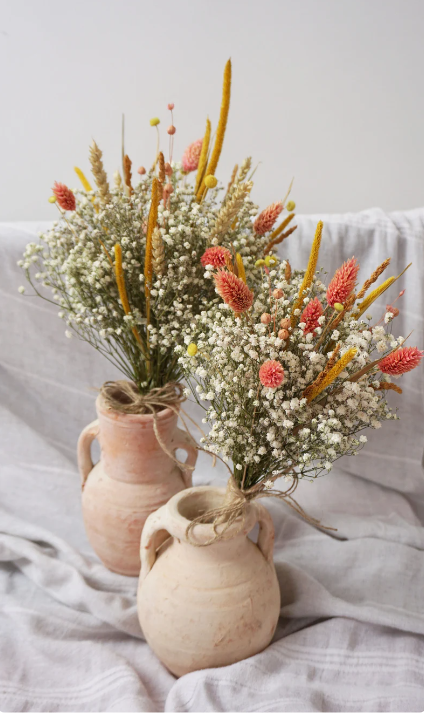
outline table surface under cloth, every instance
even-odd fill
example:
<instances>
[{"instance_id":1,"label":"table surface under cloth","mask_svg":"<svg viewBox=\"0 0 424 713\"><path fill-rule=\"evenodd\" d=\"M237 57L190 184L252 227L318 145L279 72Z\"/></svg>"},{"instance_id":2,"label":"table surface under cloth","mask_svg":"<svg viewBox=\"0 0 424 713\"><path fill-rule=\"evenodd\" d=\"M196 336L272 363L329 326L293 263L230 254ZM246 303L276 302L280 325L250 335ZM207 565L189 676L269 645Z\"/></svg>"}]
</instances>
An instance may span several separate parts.
<instances>
[{"instance_id":1,"label":"table surface under cloth","mask_svg":"<svg viewBox=\"0 0 424 713\"><path fill-rule=\"evenodd\" d=\"M136 613L136 579L112 574L97 560L85 536L80 507L80 480L76 468L75 447L80 430L95 417L95 388L116 375L94 349L76 339L69 341L55 307L17 292L25 277L16 264L24 247L45 224L7 223L0 224L0 324L1 464L0 533L0 711L424 711L424 586L423 367L401 379L404 395L390 394L391 401L399 405L401 418L369 433L369 443L357 457L340 460L332 472L312 484L300 483L298 501L311 514L337 529L336 537L311 527L281 502L267 500L276 528L275 560L282 596L281 619L273 642L266 651L230 667L196 672L176 680L161 664L143 640ZM423 321L424 209L387 214L378 208L354 214L324 216L324 235L319 263L331 274L346 259L354 255L361 261L361 281L387 256L393 256L389 274L398 274L409 261L415 263L398 284L406 289L394 327L403 336L414 330L410 343L423 348ZM316 223L321 216L298 217L299 230L284 244L284 253L295 266L305 268ZM225 474L221 467L211 468L211 459L201 454L194 476L194 484L224 484ZM387 300L393 300L399 291L397 285L382 297L373 312L382 314Z\"/></svg>"}]
</instances>

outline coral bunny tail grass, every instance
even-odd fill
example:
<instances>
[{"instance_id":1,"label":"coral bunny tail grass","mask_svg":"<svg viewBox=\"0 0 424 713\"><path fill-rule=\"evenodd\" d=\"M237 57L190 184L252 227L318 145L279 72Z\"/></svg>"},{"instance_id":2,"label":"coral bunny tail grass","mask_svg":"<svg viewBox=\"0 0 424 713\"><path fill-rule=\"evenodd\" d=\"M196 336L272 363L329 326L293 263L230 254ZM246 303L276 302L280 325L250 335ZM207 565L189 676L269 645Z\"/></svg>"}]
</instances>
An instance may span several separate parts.
<instances>
[{"instance_id":1,"label":"coral bunny tail grass","mask_svg":"<svg viewBox=\"0 0 424 713\"><path fill-rule=\"evenodd\" d=\"M323 227L323 222L319 220L316 230L310 253L307 269L302 283L300 288L298 297L293 306L291 320L292 327L296 326L297 319L294 313L295 310L300 308L302 304L304 294L312 283L316 268L318 259Z\"/></svg>"},{"instance_id":2,"label":"coral bunny tail grass","mask_svg":"<svg viewBox=\"0 0 424 713\"><path fill-rule=\"evenodd\" d=\"M83 172L80 168L75 166L74 170L80 180L83 187L87 192L91 192L93 190L91 185Z\"/></svg>"},{"instance_id":3,"label":"coral bunny tail grass","mask_svg":"<svg viewBox=\"0 0 424 713\"><path fill-rule=\"evenodd\" d=\"M208 175L214 175L216 170L222 149L228 117L230 103L231 89L231 79L232 69L231 60L229 59L226 64L224 72L222 100L219 121L214 146L211 153L210 159L199 189L197 193L197 200L200 201L207 189L205 185L205 177Z\"/></svg>"},{"instance_id":4,"label":"coral bunny tail grass","mask_svg":"<svg viewBox=\"0 0 424 713\"><path fill-rule=\"evenodd\" d=\"M211 133L211 123L208 117L206 123L206 127L201 150L196 178L195 193L197 193L203 180L207 164L209 148Z\"/></svg>"},{"instance_id":5,"label":"coral bunny tail grass","mask_svg":"<svg viewBox=\"0 0 424 713\"><path fill-rule=\"evenodd\" d=\"M115 268L115 276L120 298L125 314L127 315L131 312L126 290L122 264L122 250L121 245L117 243L114 247L115 261L114 270ZM138 331L135 326L132 331L144 354L144 351L142 341Z\"/></svg>"},{"instance_id":6,"label":"coral bunny tail grass","mask_svg":"<svg viewBox=\"0 0 424 713\"><path fill-rule=\"evenodd\" d=\"M334 382L339 375L353 359L357 351L357 348L350 348L330 370L324 379L316 387L310 394L307 401L310 402L316 398L321 392Z\"/></svg>"}]
</instances>

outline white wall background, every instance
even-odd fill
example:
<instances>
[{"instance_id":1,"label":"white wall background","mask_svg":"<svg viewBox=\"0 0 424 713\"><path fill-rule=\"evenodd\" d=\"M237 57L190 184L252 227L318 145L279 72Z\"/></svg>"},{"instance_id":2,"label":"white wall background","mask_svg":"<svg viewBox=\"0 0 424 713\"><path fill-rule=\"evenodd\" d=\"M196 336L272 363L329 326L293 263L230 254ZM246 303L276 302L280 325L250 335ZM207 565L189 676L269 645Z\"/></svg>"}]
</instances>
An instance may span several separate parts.
<instances>
[{"instance_id":1,"label":"white wall background","mask_svg":"<svg viewBox=\"0 0 424 713\"><path fill-rule=\"evenodd\" d=\"M235 162L250 154L262 164L256 175L255 198L262 206L283 196L291 177L295 176L294 196L300 213L352 211L378 205L388 210L421 206L424 194L424 0L107 0L0 0L0 221L55 218L55 208L46 202L54 179L76 186L78 182L72 170L75 163L88 172L88 146L93 136L103 150L108 172L120 166L120 113L127 115L127 150L136 167L151 164L155 153L155 132L149 125L150 117L159 115L165 145L168 101L175 102L176 154L179 158L187 143L202 136L207 113L216 127L219 110L223 66L230 55L233 61L233 89L230 121L217 176L226 182Z\"/></svg>"}]
</instances>

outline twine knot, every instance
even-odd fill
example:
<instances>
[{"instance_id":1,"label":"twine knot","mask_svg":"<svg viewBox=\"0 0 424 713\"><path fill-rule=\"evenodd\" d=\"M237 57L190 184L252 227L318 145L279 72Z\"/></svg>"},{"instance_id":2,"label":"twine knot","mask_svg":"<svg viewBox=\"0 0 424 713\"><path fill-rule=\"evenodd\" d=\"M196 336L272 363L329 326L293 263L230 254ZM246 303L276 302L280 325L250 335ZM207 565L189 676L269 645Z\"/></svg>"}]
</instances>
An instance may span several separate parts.
<instances>
[{"instance_id":1,"label":"twine knot","mask_svg":"<svg viewBox=\"0 0 424 713\"><path fill-rule=\"evenodd\" d=\"M153 429L160 447L179 468L184 471L193 471L194 467L178 460L164 442L159 432L157 424L157 413L162 410L169 409L180 418L188 435L197 449L197 444L191 435L181 414L181 405L185 398L182 385L176 382L170 382L161 387L156 387L144 394L139 392L135 383L124 380L106 381L100 389L100 394L108 408L126 414L151 414L153 418Z\"/></svg>"}]
</instances>

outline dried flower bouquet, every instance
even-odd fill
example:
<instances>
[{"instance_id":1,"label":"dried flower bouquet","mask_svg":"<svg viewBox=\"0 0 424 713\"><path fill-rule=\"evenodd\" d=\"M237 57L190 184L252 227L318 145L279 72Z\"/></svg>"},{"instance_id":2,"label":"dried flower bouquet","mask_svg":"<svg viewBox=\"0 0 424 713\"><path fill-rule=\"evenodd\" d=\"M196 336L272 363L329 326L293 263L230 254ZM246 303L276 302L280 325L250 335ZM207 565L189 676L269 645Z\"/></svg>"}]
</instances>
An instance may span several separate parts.
<instances>
[{"instance_id":1,"label":"dried flower bouquet","mask_svg":"<svg viewBox=\"0 0 424 713\"><path fill-rule=\"evenodd\" d=\"M270 259L272 248L287 237L297 226L289 226L295 214L289 214L278 231L271 232L276 219L283 209L283 201L274 204L260 214L251 199L251 158L236 166L225 194L214 176L222 148L230 103L231 61L225 67L221 110L215 140L211 143L211 125L208 119L204 137L189 146L180 162L173 162L173 143L176 130L173 121L173 104L168 105L171 115L168 162L159 149L159 118L150 122L158 133L156 158L151 169L138 168L139 183L133 181L132 164L123 147L122 175L116 171L112 186L104 169L101 150L94 141L90 149L90 159L95 185L94 190L80 169L75 169L83 185L83 189L73 190L55 182L52 198L60 212L60 218L38 243L29 243L20 264L37 295L46 299L46 293L37 284L50 289L60 316L67 324L66 336L77 335L99 351L145 394L153 388L180 381L183 374L175 349L197 314L216 300L213 283L204 280L205 266L223 266L234 258L237 268L254 284L258 276L255 264L258 258Z\"/></svg>"},{"instance_id":2,"label":"dried flower bouquet","mask_svg":"<svg viewBox=\"0 0 424 713\"><path fill-rule=\"evenodd\" d=\"M381 421L398 418L385 399L389 390L402 391L392 380L417 366L424 354L415 347L403 346L405 339L391 334L392 321L399 312L393 305L388 305L384 317L377 323L369 312L376 299L400 277L390 277L373 289L374 284L390 263L389 259L383 262L358 291L356 286L360 266L353 257L339 268L327 287L321 279L317 265L323 225L319 222L306 271L293 271L286 259L269 269L261 259L257 264L262 279L260 287L254 295L243 276L236 277L231 265L208 270L223 301L196 317L195 327L186 331L186 348L177 347L180 364L187 374L195 398L206 410L205 422L211 424L210 432L203 440L205 449L232 464L233 485L247 497L271 494L276 479L283 476L295 486L299 478L313 479L330 470L334 461L345 455L355 455L368 439L361 432L368 427L380 428Z\"/></svg>"}]
</instances>

